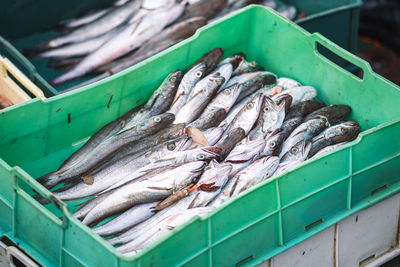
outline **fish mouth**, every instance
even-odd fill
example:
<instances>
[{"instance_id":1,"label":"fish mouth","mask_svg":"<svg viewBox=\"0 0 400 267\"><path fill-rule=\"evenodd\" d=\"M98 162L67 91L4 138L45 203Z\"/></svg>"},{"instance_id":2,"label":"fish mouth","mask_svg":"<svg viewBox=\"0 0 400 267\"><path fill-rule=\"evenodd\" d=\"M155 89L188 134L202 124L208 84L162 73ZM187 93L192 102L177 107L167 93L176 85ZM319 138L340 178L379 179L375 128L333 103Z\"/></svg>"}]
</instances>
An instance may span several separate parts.
<instances>
[{"instance_id":1,"label":"fish mouth","mask_svg":"<svg viewBox=\"0 0 400 267\"><path fill-rule=\"evenodd\" d=\"M343 124L350 127L360 127L358 122L352 121L348 121L344 123Z\"/></svg>"},{"instance_id":2,"label":"fish mouth","mask_svg":"<svg viewBox=\"0 0 400 267\"><path fill-rule=\"evenodd\" d=\"M266 136L265 140L269 140L268 139L273 137L279 133L280 133L280 129L277 129L275 130L268 135Z\"/></svg>"},{"instance_id":3,"label":"fish mouth","mask_svg":"<svg viewBox=\"0 0 400 267\"><path fill-rule=\"evenodd\" d=\"M183 151L189 149L189 148L192 144L192 138L188 136L189 137L185 137L182 141L182 142L178 148L178 151Z\"/></svg>"},{"instance_id":4,"label":"fish mouth","mask_svg":"<svg viewBox=\"0 0 400 267\"><path fill-rule=\"evenodd\" d=\"M216 156L220 156L220 154L222 150L220 148L212 146L208 146L210 147L203 147L200 149L206 152Z\"/></svg>"}]
</instances>

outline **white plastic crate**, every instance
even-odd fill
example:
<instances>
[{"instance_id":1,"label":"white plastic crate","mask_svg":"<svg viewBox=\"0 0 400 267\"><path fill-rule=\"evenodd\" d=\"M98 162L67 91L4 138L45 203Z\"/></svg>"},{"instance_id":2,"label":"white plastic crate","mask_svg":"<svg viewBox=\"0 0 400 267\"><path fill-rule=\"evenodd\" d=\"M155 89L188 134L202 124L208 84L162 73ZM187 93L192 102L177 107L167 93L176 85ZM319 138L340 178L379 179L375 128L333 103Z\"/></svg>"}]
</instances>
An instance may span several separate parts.
<instances>
[{"instance_id":1,"label":"white plastic crate","mask_svg":"<svg viewBox=\"0 0 400 267\"><path fill-rule=\"evenodd\" d=\"M282 253L261 264L260 266L267 267L311 267L315 266L322 267L356 267L360 266L365 267L377 267L384 263L389 261L400 254L399 216L400 212L400 193L399 193L367 209L358 212L344 219L336 224Z\"/></svg>"}]
</instances>

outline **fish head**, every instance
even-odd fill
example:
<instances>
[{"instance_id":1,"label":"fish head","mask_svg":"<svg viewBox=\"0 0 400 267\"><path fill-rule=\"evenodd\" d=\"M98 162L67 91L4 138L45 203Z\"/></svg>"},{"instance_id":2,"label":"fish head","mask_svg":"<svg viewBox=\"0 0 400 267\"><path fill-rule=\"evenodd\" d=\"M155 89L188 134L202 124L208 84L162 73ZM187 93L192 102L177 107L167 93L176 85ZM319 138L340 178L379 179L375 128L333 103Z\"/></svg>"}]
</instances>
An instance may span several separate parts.
<instances>
[{"instance_id":1,"label":"fish head","mask_svg":"<svg viewBox=\"0 0 400 267\"><path fill-rule=\"evenodd\" d=\"M300 102L306 101L316 97L317 93L315 88L311 86L300 86L296 87L292 87L291 89L288 89L286 93L291 95L293 99L292 101L292 105L294 105Z\"/></svg>"},{"instance_id":2,"label":"fish head","mask_svg":"<svg viewBox=\"0 0 400 267\"><path fill-rule=\"evenodd\" d=\"M163 83L160 88L159 96L163 98L164 99L170 98L174 98L177 89L181 81L183 76L183 72L179 70L175 70L167 76L163 82Z\"/></svg>"},{"instance_id":3,"label":"fish head","mask_svg":"<svg viewBox=\"0 0 400 267\"><path fill-rule=\"evenodd\" d=\"M282 105L280 104L284 103L284 107L285 113L286 114L288 113L291 106L292 102L293 99L291 95L283 93L284 94L281 94L277 97L274 100L277 105Z\"/></svg>"},{"instance_id":4,"label":"fish head","mask_svg":"<svg viewBox=\"0 0 400 267\"><path fill-rule=\"evenodd\" d=\"M306 159L311 148L311 142L304 140L302 140L290 148L290 150L283 155L281 159L281 163L289 161L303 161Z\"/></svg>"},{"instance_id":5,"label":"fish head","mask_svg":"<svg viewBox=\"0 0 400 267\"><path fill-rule=\"evenodd\" d=\"M222 48L215 48L210 51L204 54L200 60L198 61L205 63L205 64L207 68L207 73L211 72L215 67L220 62L222 58L224 53L224 49Z\"/></svg>"},{"instance_id":6,"label":"fish head","mask_svg":"<svg viewBox=\"0 0 400 267\"><path fill-rule=\"evenodd\" d=\"M207 140L210 145L214 145L220 139L224 132L224 129L220 127L213 127L215 128L210 128L204 131L203 133ZM222 110L223 112L223 109Z\"/></svg>"},{"instance_id":7,"label":"fish head","mask_svg":"<svg viewBox=\"0 0 400 267\"><path fill-rule=\"evenodd\" d=\"M279 106L270 98L266 96L265 97L264 105L260 113L260 118L259 120L261 124L263 133L267 133L273 131L281 127L282 124L285 117L285 103L282 102Z\"/></svg>"},{"instance_id":8,"label":"fish head","mask_svg":"<svg viewBox=\"0 0 400 267\"><path fill-rule=\"evenodd\" d=\"M217 94L219 95L216 96L218 103L218 105L222 107L223 106L227 113L231 107L232 107L239 95L241 91L242 87L239 83L234 83Z\"/></svg>"},{"instance_id":9,"label":"fish head","mask_svg":"<svg viewBox=\"0 0 400 267\"><path fill-rule=\"evenodd\" d=\"M261 161L261 166L260 166L265 174L264 176L267 178L272 176L278 167L280 162L279 158L275 156L267 156L260 159Z\"/></svg>"},{"instance_id":10,"label":"fish head","mask_svg":"<svg viewBox=\"0 0 400 267\"><path fill-rule=\"evenodd\" d=\"M277 155L284 140L284 135L279 129L274 131L265 137L266 143L263 153L264 156L273 155L273 156Z\"/></svg>"},{"instance_id":11,"label":"fish head","mask_svg":"<svg viewBox=\"0 0 400 267\"><path fill-rule=\"evenodd\" d=\"M296 128L302 123L303 119L302 117L298 116L299 117L294 117L284 121L282 125L281 130L283 132L291 132Z\"/></svg>"},{"instance_id":12,"label":"fish head","mask_svg":"<svg viewBox=\"0 0 400 267\"><path fill-rule=\"evenodd\" d=\"M258 139L256 140L248 141L236 146L229 154L225 160L226 162L237 163L241 163L246 162L250 160L261 153L264 149L266 144L266 141L262 139Z\"/></svg>"},{"instance_id":13,"label":"fish head","mask_svg":"<svg viewBox=\"0 0 400 267\"><path fill-rule=\"evenodd\" d=\"M177 174L174 178L174 187L177 191L178 190L182 189L190 184L195 183L197 183L198 179L206 166L206 163L203 161L195 161L193 162L187 163L178 167L175 169Z\"/></svg>"},{"instance_id":14,"label":"fish head","mask_svg":"<svg viewBox=\"0 0 400 267\"><path fill-rule=\"evenodd\" d=\"M213 146L206 146L208 147L203 147L190 151L192 152L192 156L197 160L202 161L208 161L215 158L219 157L219 153L222 151L218 148Z\"/></svg>"},{"instance_id":15,"label":"fish head","mask_svg":"<svg viewBox=\"0 0 400 267\"><path fill-rule=\"evenodd\" d=\"M196 65L189 70L187 74L190 81L197 82L205 76L206 70L207 67L205 63L201 62L200 63Z\"/></svg>"},{"instance_id":16,"label":"fish head","mask_svg":"<svg viewBox=\"0 0 400 267\"><path fill-rule=\"evenodd\" d=\"M150 118L146 120L137 126L137 127L142 129L146 129L149 127L154 127L158 125L162 127L163 125L167 126L171 124L174 120L175 118L174 114L170 113L162 113L164 114L157 115Z\"/></svg>"},{"instance_id":17,"label":"fish head","mask_svg":"<svg viewBox=\"0 0 400 267\"><path fill-rule=\"evenodd\" d=\"M245 105L239 112L236 117L240 116L241 118L240 124L242 129L247 129L246 134L252 128L255 121L259 115L262 107L263 106L264 98L263 94L259 93L250 99Z\"/></svg>"},{"instance_id":18,"label":"fish head","mask_svg":"<svg viewBox=\"0 0 400 267\"><path fill-rule=\"evenodd\" d=\"M306 126L306 130L308 134L312 137L319 134L321 132L330 125L327 118L323 116L319 116L318 118L310 120L304 123Z\"/></svg>"},{"instance_id":19,"label":"fish head","mask_svg":"<svg viewBox=\"0 0 400 267\"><path fill-rule=\"evenodd\" d=\"M330 112L334 113L336 118L337 117L341 119L339 120L343 120L348 116L349 116L352 110L350 106L346 105L332 105L327 108L331 107L331 111Z\"/></svg>"},{"instance_id":20,"label":"fish head","mask_svg":"<svg viewBox=\"0 0 400 267\"><path fill-rule=\"evenodd\" d=\"M301 86L301 84L295 80L290 78L282 77L277 79L277 86L279 86L283 88L285 90L292 89L290 88Z\"/></svg>"},{"instance_id":21,"label":"fish head","mask_svg":"<svg viewBox=\"0 0 400 267\"><path fill-rule=\"evenodd\" d=\"M235 70L236 72L241 73L248 73L252 72L261 71L265 69L255 61L247 62L249 61L244 60L243 59ZM233 73L236 74L235 72Z\"/></svg>"},{"instance_id":22,"label":"fish head","mask_svg":"<svg viewBox=\"0 0 400 267\"><path fill-rule=\"evenodd\" d=\"M331 127L327 129L324 133L324 135L325 139L330 140L334 143L338 143L351 141L355 139L357 137L360 132L360 127L358 123L354 121L348 121Z\"/></svg>"}]
</instances>

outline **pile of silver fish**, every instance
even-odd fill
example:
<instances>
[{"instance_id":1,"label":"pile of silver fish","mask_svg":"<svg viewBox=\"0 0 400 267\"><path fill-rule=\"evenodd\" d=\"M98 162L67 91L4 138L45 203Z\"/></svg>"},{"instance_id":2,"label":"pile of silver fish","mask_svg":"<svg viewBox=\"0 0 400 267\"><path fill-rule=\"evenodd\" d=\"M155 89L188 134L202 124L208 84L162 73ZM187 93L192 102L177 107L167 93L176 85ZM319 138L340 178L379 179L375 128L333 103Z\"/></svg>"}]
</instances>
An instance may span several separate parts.
<instances>
[{"instance_id":1,"label":"pile of silver fish","mask_svg":"<svg viewBox=\"0 0 400 267\"><path fill-rule=\"evenodd\" d=\"M317 92L314 87L302 85L294 79L278 77L255 62L248 62L242 52L223 59L224 49L215 48L204 55L185 71L175 70L166 77L147 102L106 125L93 136L55 171L39 178L39 182L52 191L56 197L64 201L85 200L73 215L91 228L94 232L104 237L123 254L135 254L152 242L193 217L205 214L250 188L301 163L307 159L326 152L355 139L361 130L357 122L346 120L352 109L345 105L326 105L316 98Z\"/></svg>"},{"instance_id":2,"label":"pile of silver fish","mask_svg":"<svg viewBox=\"0 0 400 267\"><path fill-rule=\"evenodd\" d=\"M91 13L82 17L70 20L60 26L66 33L57 37L41 42L36 47L25 52L29 57L50 58L49 67L60 69L64 74L52 81L53 86L90 74L98 74L98 76L76 87L102 79L129 67L193 35L197 29L212 21L249 4L256 3L268 6L277 10L290 19L294 19L297 12L295 7L284 4L277 0L252 1L248 0L192 0L188 1L168 0L157 1L151 0L134 0L124 1L118 0L113 6Z\"/></svg>"}]
</instances>

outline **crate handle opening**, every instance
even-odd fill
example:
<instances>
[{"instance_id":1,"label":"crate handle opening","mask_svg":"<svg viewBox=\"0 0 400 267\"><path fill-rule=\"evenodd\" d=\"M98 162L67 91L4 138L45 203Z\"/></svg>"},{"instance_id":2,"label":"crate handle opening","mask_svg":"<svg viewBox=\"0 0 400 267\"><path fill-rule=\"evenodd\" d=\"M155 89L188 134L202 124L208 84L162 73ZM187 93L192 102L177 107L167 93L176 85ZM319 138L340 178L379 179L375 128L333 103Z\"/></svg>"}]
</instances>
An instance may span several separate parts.
<instances>
[{"instance_id":1,"label":"crate handle opening","mask_svg":"<svg viewBox=\"0 0 400 267\"><path fill-rule=\"evenodd\" d=\"M314 48L315 53L320 57L322 57L333 64L337 67L345 71L354 77L361 82L367 79L371 76L373 72L369 63L335 44L329 40L325 37L318 33L313 33L310 39ZM338 59L344 60L349 63L353 66L358 70L360 75L358 76L341 67L336 63L330 59L325 56L328 54L332 57Z\"/></svg>"},{"instance_id":2,"label":"crate handle opening","mask_svg":"<svg viewBox=\"0 0 400 267\"><path fill-rule=\"evenodd\" d=\"M250 256L249 256L240 261L235 264L236 267L242 266L243 265L254 259L254 256L252 255Z\"/></svg>"},{"instance_id":3,"label":"crate handle opening","mask_svg":"<svg viewBox=\"0 0 400 267\"><path fill-rule=\"evenodd\" d=\"M323 221L322 217L321 219L319 219L316 221L306 226L305 225L305 230L307 231L316 226L322 223Z\"/></svg>"},{"instance_id":4,"label":"crate handle opening","mask_svg":"<svg viewBox=\"0 0 400 267\"><path fill-rule=\"evenodd\" d=\"M32 189L32 190L36 192L39 198L45 199L47 203L52 205L56 207L61 212L62 216L58 217L57 215L50 211L56 218L57 223L63 228L67 227L68 218L69 211L66 203L59 199L54 196L50 191L45 188L36 180L30 177L30 175L18 167L14 167L14 174L17 179L20 179L25 183L29 185ZM27 194L19 185L17 180L16 180L14 185L17 190L23 191ZM37 201L34 196L31 198L36 200L33 201Z\"/></svg>"},{"instance_id":5,"label":"crate handle opening","mask_svg":"<svg viewBox=\"0 0 400 267\"><path fill-rule=\"evenodd\" d=\"M386 184L382 186L378 188L377 188L371 192L371 196L373 196L375 194L388 188L388 185Z\"/></svg>"}]
</instances>

